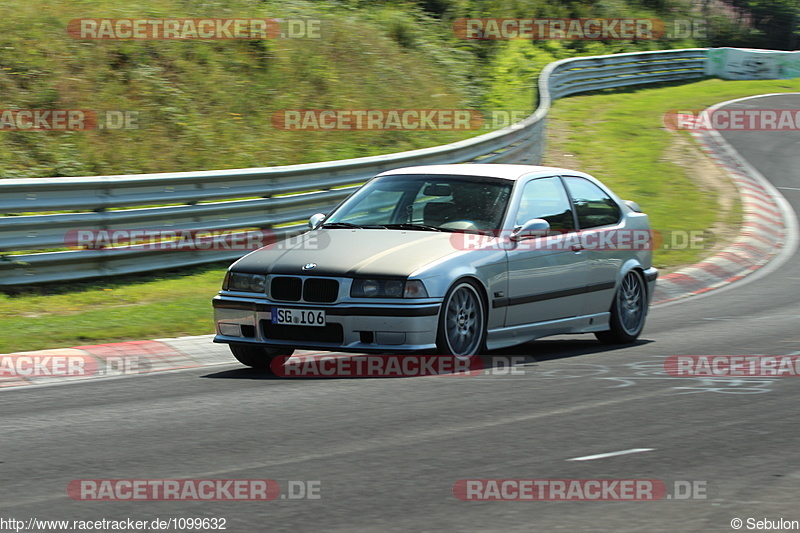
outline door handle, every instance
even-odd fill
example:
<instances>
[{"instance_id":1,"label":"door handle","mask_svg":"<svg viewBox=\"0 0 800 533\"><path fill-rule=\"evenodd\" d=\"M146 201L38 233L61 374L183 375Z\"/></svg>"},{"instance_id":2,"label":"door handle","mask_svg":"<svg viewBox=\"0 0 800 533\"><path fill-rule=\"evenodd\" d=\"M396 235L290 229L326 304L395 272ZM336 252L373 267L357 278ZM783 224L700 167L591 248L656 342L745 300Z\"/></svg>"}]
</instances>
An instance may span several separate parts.
<instances>
[{"instance_id":1,"label":"door handle","mask_svg":"<svg viewBox=\"0 0 800 533\"><path fill-rule=\"evenodd\" d=\"M579 243L575 243L571 245L571 247L572 251L577 252L581 251L585 248Z\"/></svg>"}]
</instances>

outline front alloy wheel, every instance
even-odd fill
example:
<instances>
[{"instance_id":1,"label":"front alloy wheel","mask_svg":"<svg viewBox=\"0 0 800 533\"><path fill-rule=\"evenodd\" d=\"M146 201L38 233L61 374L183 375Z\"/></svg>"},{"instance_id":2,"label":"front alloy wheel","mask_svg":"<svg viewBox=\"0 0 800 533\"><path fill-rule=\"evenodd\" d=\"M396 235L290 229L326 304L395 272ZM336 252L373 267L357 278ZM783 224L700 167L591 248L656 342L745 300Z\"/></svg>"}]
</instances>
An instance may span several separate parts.
<instances>
[{"instance_id":1,"label":"front alloy wheel","mask_svg":"<svg viewBox=\"0 0 800 533\"><path fill-rule=\"evenodd\" d=\"M646 315L646 290L642 276L637 270L632 270L624 276L615 295L611 309L610 330L594 333L601 342L612 344L625 343L631 343L635 341L643 329Z\"/></svg>"},{"instance_id":2,"label":"front alloy wheel","mask_svg":"<svg viewBox=\"0 0 800 533\"><path fill-rule=\"evenodd\" d=\"M437 338L437 347L441 355L471 356L483 351L486 332L485 314L481 298L475 286L471 283L465 281L457 284L450 289L445 297L439 319L439 324Z\"/></svg>"}]
</instances>

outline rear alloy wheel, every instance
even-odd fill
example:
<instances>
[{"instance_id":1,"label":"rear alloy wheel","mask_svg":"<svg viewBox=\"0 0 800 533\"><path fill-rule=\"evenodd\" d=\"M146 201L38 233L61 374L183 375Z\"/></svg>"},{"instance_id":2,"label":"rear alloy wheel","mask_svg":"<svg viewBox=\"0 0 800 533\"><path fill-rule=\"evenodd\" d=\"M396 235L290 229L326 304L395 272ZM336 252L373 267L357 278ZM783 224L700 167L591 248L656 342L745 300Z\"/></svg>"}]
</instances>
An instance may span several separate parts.
<instances>
[{"instance_id":1,"label":"rear alloy wheel","mask_svg":"<svg viewBox=\"0 0 800 533\"><path fill-rule=\"evenodd\" d=\"M247 366L258 369L271 371L271 362L278 357L287 357L291 356L294 350L290 348L274 348L255 345L231 344L229 346L232 353L239 362Z\"/></svg>"},{"instance_id":2,"label":"rear alloy wheel","mask_svg":"<svg viewBox=\"0 0 800 533\"><path fill-rule=\"evenodd\" d=\"M472 283L464 281L455 285L450 289L445 297L439 318L439 324L437 336L437 347L441 355L471 356L483 352L486 333L486 322L484 308L478 290Z\"/></svg>"},{"instance_id":3,"label":"rear alloy wheel","mask_svg":"<svg viewBox=\"0 0 800 533\"><path fill-rule=\"evenodd\" d=\"M611 307L610 330L595 333L596 338L604 343L613 344L631 343L635 341L643 329L646 315L646 290L642 276L637 270L632 270L624 276L617 290Z\"/></svg>"}]
</instances>

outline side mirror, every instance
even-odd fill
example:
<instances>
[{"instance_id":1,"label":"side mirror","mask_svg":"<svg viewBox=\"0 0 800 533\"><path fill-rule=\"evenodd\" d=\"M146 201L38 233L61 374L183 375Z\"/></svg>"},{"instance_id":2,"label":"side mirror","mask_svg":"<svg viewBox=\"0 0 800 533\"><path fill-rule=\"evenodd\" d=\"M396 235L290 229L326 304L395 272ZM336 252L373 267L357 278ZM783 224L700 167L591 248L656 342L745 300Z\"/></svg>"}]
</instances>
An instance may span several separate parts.
<instances>
[{"instance_id":1,"label":"side mirror","mask_svg":"<svg viewBox=\"0 0 800 533\"><path fill-rule=\"evenodd\" d=\"M322 213L316 213L309 218L308 224L312 230L317 229L324 219L325 219L326 215Z\"/></svg>"},{"instance_id":2,"label":"side mirror","mask_svg":"<svg viewBox=\"0 0 800 533\"><path fill-rule=\"evenodd\" d=\"M627 200L623 202L631 209L635 212L641 213L642 212L641 208L637 202L631 200Z\"/></svg>"},{"instance_id":3,"label":"side mirror","mask_svg":"<svg viewBox=\"0 0 800 533\"><path fill-rule=\"evenodd\" d=\"M520 228L516 230L509 236L512 241L519 241L532 238L543 237L547 235L550 229L549 223L543 219L530 219L523 224Z\"/></svg>"}]
</instances>

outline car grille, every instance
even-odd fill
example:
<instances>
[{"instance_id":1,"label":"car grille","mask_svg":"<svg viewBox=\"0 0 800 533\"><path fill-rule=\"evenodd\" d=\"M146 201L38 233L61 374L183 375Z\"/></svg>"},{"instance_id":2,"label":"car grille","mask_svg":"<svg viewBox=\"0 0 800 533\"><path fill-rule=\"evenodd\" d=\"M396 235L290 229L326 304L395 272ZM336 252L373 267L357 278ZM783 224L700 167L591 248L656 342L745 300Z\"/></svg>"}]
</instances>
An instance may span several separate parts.
<instances>
[{"instance_id":1,"label":"car grille","mask_svg":"<svg viewBox=\"0 0 800 533\"><path fill-rule=\"evenodd\" d=\"M335 302L338 296L339 288L339 280L322 278L308 278L304 280L298 277L283 276L273 278L271 282L270 291L270 296L272 300L287 301L300 301L302 299L307 302L322 303L328 303Z\"/></svg>"},{"instance_id":2,"label":"car grille","mask_svg":"<svg viewBox=\"0 0 800 533\"><path fill-rule=\"evenodd\" d=\"M337 299L339 287L339 281L331 279L320 279L310 278L305 280L303 288L303 299L308 302L333 302Z\"/></svg>"},{"instance_id":3,"label":"car grille","mask_svg":"<svg viewBox=\"0 0 800 533\"><path fill-rule=\"evenodd\" d=\"M261 324L262 332L265 339L285 341L305 341L331 343L339 345L343 344L344 339L343 328L341 324L335 323L329 323L322 327L286 325L275 325L270 321L262 319Z\"/></svg>"},{"instance_id":4,"label":"car grille","mask_svg":"<svg viewBox=\"0 0 800 533\"><path fill-rule=\"evenodd\" d=\"M270 294L271 299L289 301L300 301L302 290L302 279L295 277L277 277L272 279Z\"/></svg>"}]
</instances>

